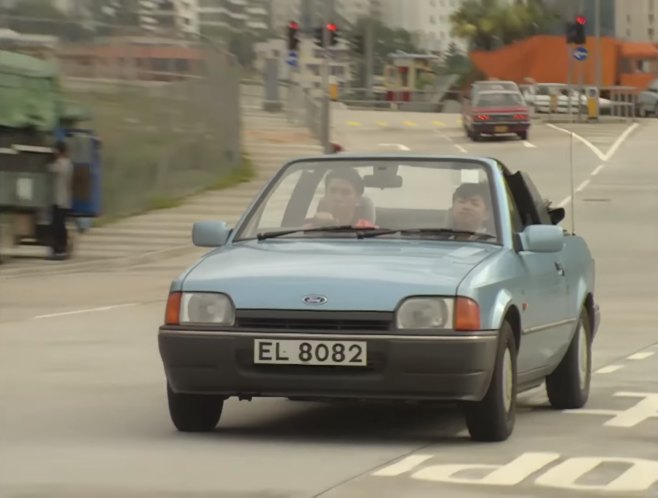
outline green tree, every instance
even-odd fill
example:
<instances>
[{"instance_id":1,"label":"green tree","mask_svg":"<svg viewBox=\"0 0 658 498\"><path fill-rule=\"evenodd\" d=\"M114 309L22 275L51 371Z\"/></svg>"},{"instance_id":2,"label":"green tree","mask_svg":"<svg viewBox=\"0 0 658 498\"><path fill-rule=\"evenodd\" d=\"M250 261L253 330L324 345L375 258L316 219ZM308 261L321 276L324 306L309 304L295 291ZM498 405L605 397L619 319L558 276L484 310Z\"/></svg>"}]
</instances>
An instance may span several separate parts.
<instances>
[{"instance_id":1,"label":"green tree","mask_svg":"<svg viewBox=\"0 0 658 498\"><path fill-rule=\"evenodd\" d=\"M507 45L536 34L546 32L558 15L546 7L541 0L527 0L526 2L502 3L496 0L466 0L458 10L451 15L452 32L455 36L467 40L471 50L492 50L502 45Z\"/></svg>"},{"instance_id":2,"label":"green tree","mask_svg":"<svg viewBox=\"0 0 658 498\"><path fill-rule=\"evenodd\" d=\"M358 36L362 36L365 42L366 31L368 22L373 22L373 74L383 74L385 65L390 64L390 55L395 52L402 51L409 53L417 53L420 51L415 44L411 33L403 29L395 29L385 26L381 22L363 17L357 20L351 31L343 35L348 40L353 37ZM354 66L353 82L356 87L365 87L365 65L363 62L363 57L361 54L359 63Z\"/></svg>"}]
</instances>

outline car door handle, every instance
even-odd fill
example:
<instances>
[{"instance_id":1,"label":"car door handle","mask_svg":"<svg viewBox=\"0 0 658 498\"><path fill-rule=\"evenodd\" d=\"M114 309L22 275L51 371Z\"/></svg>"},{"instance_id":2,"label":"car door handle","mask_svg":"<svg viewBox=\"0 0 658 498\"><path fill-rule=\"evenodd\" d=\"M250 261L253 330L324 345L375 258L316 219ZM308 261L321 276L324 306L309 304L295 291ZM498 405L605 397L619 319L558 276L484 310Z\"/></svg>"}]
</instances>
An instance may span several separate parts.
<instances>
[{"instance_id":1,"label":"car door handle","mask_svg":"<svg viewBox=\"0 0 658 498\"><path fill-rule=\"evenodd\" d=\"M565 274L564 268L563 267L559 262L555 262L555 267L557 271L560 276L564 276Z\"/></svg>"}]
</instances>

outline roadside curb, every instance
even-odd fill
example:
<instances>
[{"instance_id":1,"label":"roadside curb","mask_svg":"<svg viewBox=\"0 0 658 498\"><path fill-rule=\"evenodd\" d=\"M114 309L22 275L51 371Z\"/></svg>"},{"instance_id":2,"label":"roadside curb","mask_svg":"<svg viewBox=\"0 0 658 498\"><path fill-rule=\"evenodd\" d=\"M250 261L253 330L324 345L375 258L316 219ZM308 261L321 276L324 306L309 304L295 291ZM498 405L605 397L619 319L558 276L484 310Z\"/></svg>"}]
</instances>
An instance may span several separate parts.
<instances>
[{"instance_id":1,"label":"roadside curb","mask_svg":"<svg viewBox=\"0 0 658 498\"><path fill-rule=\"evenodd\" d=\"M95 269L104 272L108 270L115 269L126 266L132 266L149 263L162 258L166 258L184 254L196 247L191 244L173 246L165 249L143 253L138 255L123 256L115 258L99 259L82 263L74 263L60 267L44 268L45 267L12 269L5 271L0 270L0 281L40 275L57 275L81 272L86 270Z\"/></svg>"}]
</instances>

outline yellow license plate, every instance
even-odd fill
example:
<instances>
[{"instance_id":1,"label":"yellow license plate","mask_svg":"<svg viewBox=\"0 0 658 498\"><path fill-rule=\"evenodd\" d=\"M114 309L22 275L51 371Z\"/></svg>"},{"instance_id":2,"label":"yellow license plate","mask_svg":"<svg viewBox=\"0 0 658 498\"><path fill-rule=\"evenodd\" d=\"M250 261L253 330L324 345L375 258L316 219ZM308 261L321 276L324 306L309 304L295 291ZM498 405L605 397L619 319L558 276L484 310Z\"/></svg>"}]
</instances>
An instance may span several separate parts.
<instances>
[{"instance_id":1,"label":"yellow license plate","mask_svg":"<svg viewBox=\"0 0 658 498\"><path fill-rule=\"evenodd\" d=\"M508 127L506 126L495 126L494 131L498 133L503 133L508 131Z\"/></svg>"}]
</instances>

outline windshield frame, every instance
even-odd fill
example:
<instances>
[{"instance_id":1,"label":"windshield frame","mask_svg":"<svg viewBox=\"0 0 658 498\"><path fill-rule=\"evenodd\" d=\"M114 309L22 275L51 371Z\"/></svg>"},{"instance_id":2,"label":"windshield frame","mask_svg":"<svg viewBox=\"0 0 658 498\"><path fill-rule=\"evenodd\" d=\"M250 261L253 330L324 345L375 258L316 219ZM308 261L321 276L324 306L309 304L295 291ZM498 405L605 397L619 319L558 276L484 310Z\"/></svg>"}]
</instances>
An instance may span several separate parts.
<instances>
[{"instance_id":1,"label":"windshield frame","mask_svg":"<svg viewBox=\"0 0 658 498\"><path fill-rule=\"evenodd\" d=\"M352 155L342 154L340 155L312 156L297 158L286 163L281 167L264 187L245 211L233 230L227 243L252 241L257 240L257 234L250 236L244 236L244 232L257 214L259 210L268 199L273 189L279 186L282 178L289 174L289 170L300 164L309 163L348 163L358 167L355 163L379 161L396 161L405 164L411 164L419 162L430 162L461 163L481 166L486 173L488 182L490 186L491 206L494 226L496 230L495 238L488 240L478 240L473 242L501 245L505 245L508 236L504 232L506 225L502 219L500 192L498 187L499 173L497 166L490 158L455 156L409 155L397 155L393 154L381 155L374 154L368 155ZM414 236L405 235L393 240L399 240L428 238L421 235ZM391 238L382 237L371 240L391 240ZM287 236L277 240L290 240ZM356 236L348 238L356 241ZM317 242L318 238L310 239ZM334 237L339 234L333 232ZM327 169L331 166L327 164Z\"/></svg>"}]
</instances>

